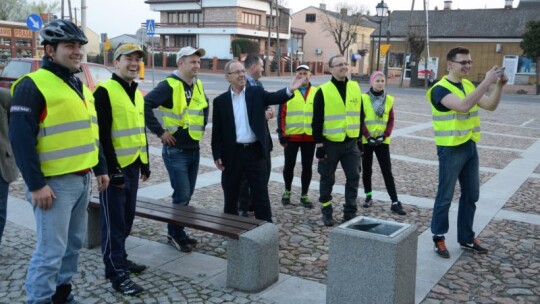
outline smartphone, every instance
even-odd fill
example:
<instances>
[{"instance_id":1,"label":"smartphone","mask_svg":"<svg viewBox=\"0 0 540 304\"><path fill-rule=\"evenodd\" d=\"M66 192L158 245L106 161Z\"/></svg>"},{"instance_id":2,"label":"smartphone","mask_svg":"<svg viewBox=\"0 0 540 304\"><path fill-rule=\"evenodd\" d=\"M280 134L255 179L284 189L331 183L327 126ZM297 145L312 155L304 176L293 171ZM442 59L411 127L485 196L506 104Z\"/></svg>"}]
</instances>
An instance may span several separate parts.
<instances>
[{"instance_id":1,"label":"smartphone","mask_svg":"<svg viewBox=\"0 0 540 304\"><path fill-rule=\"evenodd\" d=\"M499 71L498 70L498 74L499 78L502 78L504 76L505 68L506 67L501 67Z\"/></svg>"}]
</instances>

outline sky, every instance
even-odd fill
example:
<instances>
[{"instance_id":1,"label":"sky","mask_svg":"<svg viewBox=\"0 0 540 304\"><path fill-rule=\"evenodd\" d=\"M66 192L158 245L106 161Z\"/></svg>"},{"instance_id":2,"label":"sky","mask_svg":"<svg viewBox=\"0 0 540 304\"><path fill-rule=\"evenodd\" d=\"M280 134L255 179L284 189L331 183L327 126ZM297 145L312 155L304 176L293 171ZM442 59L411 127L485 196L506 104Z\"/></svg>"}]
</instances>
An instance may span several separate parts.
<instances>
[{"instance_id":1,"label":"sky","mask_svg":"<svg viewBox=\"0 0 540 304\"><path fill-rule=\"evenodd\" d=\"M87 26L98 34L107 33L109 38L113 38L122 34L134 34L147 19L154 19L159 23L159 14L150 10L150 6L143 0L86 0L87 6ZM375 7L381 0L284 0L290 5L286 5L295 13L311 5L318 7L321 2L326 4L328 10L335 10L337 3L344 2L363 6L369 10L372 15L375 14ZM506 0L452 0L452 9L499 8L503 8ZM412 0L385 0L390 10L410 10L412 2ZM436 5L441 10L444 6L444 0L428 0L428 7L433 10ZM80 20L80 10L81 4L80 0L71 0L71 6L77 8L77 19ZM423 1L415 0L415 10L423 10ZM515 8L520 0L514 0L514 6ZM47 2L62 1L60 0L44 0ZM67 8L67 0L65 5Z\"/></svg>"}]
</instances>

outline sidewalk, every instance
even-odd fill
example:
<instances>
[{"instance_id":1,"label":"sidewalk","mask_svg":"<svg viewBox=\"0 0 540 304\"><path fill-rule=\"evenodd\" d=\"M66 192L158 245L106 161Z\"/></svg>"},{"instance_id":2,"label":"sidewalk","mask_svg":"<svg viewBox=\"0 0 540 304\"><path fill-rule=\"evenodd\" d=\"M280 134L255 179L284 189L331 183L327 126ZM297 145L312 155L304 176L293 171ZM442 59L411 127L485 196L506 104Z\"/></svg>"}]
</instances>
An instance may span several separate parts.
<instances>
[{"instance_id":1,"label":"sidewalk","mask_svg":"<svg viewBox=\"0 0 540 304\"><path fill-rule=\"evenodd\" d=\"M430 109L415 95L400 94L396 96L396 121L392 144L392 163L399 197L408 213L405 217L389 213L389 201L378 166L373 166L374 206L368 209L359 208L360 215L413 224L418 228L416 303L540 303L540 210L537 203L540 197L540 104L503 103L496 112L481 111L483 134L479 147L480 159L481 198L477 206L475 230L484 244L491 252L487 255L477 255L460 250L456 241L456 203L452 206L450 214L451 231L447 234L447 243L452 259L440 259L433 251L429 228L437 178L437 158L432 135ZM103 276L103 267L99 249L82 250L79 273L73 280L78 301L87 303L325 303L327 266L330 228L322 226L319 208L305 209L299 205L300 169L295 171L291 206L281 207L283 152L274 133L273 167L269 187L275 223L280 232L280 281L259 294L247 294L225 288L226 238L203 232L189 230L200 242L192 254L181 253L166 245L166 226L162 223L136 218L132 236L128 240L130 258L150 266L145 272L133 279L147 290L139 297L123 297L114 292ZM34 221L29 204L24 201L23 186L20 180L11 185L8 212L8 221L0 249L0 303L20 303L25 298L24 283L26 269L34 244ZM209 145L211 129L202 141L198 182L191 205L221 211L223 196L220 183L220 173L214 166ZM150 134L152 178L141 185L139 195L170 200L171 189L161 160L160 141ZM334 217L339 222L342 218L344 174L338 169L334 191ZM317 198L319 177L315 168L309 195L314 202ZM359 201L363 201L363 190L360 186ZM271 121L270 129L275 130L275 121ZM459 196L459 187L456 188L455 202Z\"/></svg>"}]
</instances>

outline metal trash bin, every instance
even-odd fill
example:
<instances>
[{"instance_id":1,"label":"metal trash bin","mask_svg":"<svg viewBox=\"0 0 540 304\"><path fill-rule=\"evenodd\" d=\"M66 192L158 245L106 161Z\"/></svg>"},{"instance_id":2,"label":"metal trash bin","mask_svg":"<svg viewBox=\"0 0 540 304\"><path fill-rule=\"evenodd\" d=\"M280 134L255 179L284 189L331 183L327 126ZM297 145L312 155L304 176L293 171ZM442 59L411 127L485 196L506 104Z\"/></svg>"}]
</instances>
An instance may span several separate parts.
<instances>
[{"instance_id":1,"label":"metal trash bin","mask_svg":"<svg viewBox=\"0 0 540 304\"><path fill-rule=\"evenodd\" d=\"M414 303L415 296L417 246L417 234L415 225L359 216L333 229L330 233L329 255L326 303L331 304L358 303Z\"/></svg>"}]
</instances>

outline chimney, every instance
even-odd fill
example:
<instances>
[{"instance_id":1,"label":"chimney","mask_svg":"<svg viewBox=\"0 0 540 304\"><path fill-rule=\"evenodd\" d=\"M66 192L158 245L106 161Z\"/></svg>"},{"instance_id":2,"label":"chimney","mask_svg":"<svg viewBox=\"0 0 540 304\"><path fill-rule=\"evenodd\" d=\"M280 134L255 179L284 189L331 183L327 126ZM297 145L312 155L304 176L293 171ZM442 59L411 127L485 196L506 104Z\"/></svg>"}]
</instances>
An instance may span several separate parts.
<instances>
[{"instance_id":1,"label":"chimney","mask_svg":"<svg viewBox=\"0 0 540 304\"><path fill-rule=\"evenodd\" d=\"M508 9L512 9L513 7L513 0L505 0L505 7L503 8Z\"/></svg>"},{"instance_id":2,"label":"chimney","mask_svg":"<svg viewBox=\"0 0 540 304\"><path fill-rule=\"evenodd\" d=\"M444 1L444 10L451 10L452 1L451 0L448 0Z\"/></svg>"},{"instance_id":3,"label":"chimney","mask_svg":"<svg viewBox=\"0 0 540 304\"><path fill-rule=\"evenodd\" d=\"M340 12L341 14L342 15L347 16L348 14L348 9L346 8L341 8Z\"/></svg>"},{"instance_id":4,"label":"chimney","mask_svg":"<svg viewBox=\"0 0 540 304\"><path fill-rule=\"evenodd\" d=\"M320 9L325 10L326 10L326 4L324 3L320 3Z\"/></svg>"}]
</instances>

